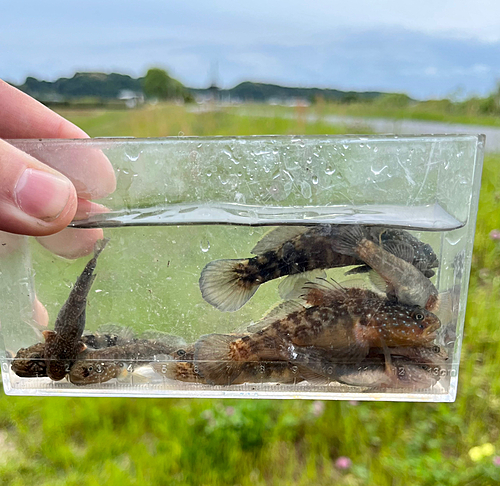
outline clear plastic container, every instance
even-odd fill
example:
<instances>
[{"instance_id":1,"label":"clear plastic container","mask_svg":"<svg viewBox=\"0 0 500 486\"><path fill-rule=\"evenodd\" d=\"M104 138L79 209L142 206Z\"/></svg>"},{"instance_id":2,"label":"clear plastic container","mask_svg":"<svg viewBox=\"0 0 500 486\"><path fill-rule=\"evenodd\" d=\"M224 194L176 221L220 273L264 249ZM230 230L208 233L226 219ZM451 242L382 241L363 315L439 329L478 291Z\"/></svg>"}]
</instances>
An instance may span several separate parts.
<instances>
[{"instance_id":1,"label":"clear plastic container","mask_svg":"<svg viewBox=\"0 0 500 486\"><path fill-rule=\"evenodd\" d=\"M485 137L466 135L434 136L278 136L272 137L52 140L15 140L10 143L66 173L78 186L79 176L106 159L112 164L117 182L116 190L96 201L105 207L85 220L72 222L70 246L101 227L108 242L95 262L95 281L81 276L79 292L75 284L92 254L72 261L51 254L40 239L0 234L2 374L5 393L17 395L228 397L425 401L453 401L456 395L459 364ZM39 300L48 312L50 333L44 325ZM87 306L74 297L87 295Z\"/></svg>"}]
</instances>

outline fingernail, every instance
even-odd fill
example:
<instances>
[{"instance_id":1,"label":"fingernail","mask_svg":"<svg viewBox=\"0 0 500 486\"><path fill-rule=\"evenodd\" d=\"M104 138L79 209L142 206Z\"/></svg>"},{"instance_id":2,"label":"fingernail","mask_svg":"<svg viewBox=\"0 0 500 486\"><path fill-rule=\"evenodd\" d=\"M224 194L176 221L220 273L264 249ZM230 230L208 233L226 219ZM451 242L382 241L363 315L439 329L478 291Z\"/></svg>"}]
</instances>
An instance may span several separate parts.
<instances>
[{"instance_id":1,"label":"fingernail","mask_svg":"<svg viewBox=\"0 0 500 486\"><path fill-rule=\"evenodd\" d=\"M72 185L70 181L64 177L59 175L34 169L28 168L24 172L19 179L15 188L15 199L18 206L22 211L29 215L47 222L55 220L62 212L68 202L72 189Z\"/></svg>"}]
</instances>

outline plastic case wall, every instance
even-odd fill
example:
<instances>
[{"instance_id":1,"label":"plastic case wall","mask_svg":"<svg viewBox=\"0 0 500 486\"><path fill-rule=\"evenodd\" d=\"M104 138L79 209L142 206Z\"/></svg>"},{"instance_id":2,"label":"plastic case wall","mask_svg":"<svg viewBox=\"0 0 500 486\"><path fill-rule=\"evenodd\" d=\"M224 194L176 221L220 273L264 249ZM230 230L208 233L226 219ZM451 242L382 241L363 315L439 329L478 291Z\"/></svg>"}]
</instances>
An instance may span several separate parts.
<instances>
[{"instance_id":1,"label":"plastic case wall","mask_svg":"<svg viewBox=\"0 0 500 486\"><path fill-rule=\"evenodd\" d=\"M5 393L19 395L230 397L451 401L455 399L484 144L484 136L451 135L443 136L340 136L132 139L51 140L13 140L14 145L70 176L77 183L101 164L112 164L117 189L95 201L105 207L67 229L69 245L86 238L96 239L101 228L109 242L96 262L96 277L88 295L84 334L113 337L104 354L85 355L93 348L66 360L67 376L57 382L46 376L21 377L11 369L18 351L43 342L44 314L38 300L48 312L48 329L53 329L56 317L91 255L71 261L48 252L42 239L1 234L0 258L2 374ZM405 264L418 267L414 286L416 301L399 301L400 280L390 272L384 277L385 291L376 272L345 274L365 263L358 250L356 265L334 265L322 262L346 227L371 235L371 248L383 263L389 252L397 257L396 269L404 274ZM208 302L229 277L211 261L241 259L244 269L254 263L252 249L263 239L254 251L261 260L252 281L254 293L245 304L228 291L224 303ZM407 306L410 316L422 317L414 304L421 296L417 285L430 281L439 294L437 304L421 305L440 320L431 341L419 337L418 320L405 323L393 314L397 305ZM87 356L94 356L94 375L109 365L120 367L114 377L76 385L69 380L70 369ZM414 333L415 342L387 340L374 341L352 329L372 329L378 314L384 326ZM121 346L136 343L140 353L133 356L108 353L111 345ZM403 262L411 245L409 262L423 248L422 258L431 271L425 276L420 264ZM200 291L209 272L200 277L208 265L212 272L209 290ZM140 352L141 343L161 343L158 350ZM314 303L310 289L320 289L324 301ZM354 304L347 299L356 293L369 297ZM300 324L308 338L298 339L294 334ZM323 313L319 323L311 308L317 305ZM45 367L44 348L34 360ZM348 335L340 338L339 318ZM279 270L269 279L270 268ZM350 252L343 249L338 259Z\"/></svg>"}]
</instances>

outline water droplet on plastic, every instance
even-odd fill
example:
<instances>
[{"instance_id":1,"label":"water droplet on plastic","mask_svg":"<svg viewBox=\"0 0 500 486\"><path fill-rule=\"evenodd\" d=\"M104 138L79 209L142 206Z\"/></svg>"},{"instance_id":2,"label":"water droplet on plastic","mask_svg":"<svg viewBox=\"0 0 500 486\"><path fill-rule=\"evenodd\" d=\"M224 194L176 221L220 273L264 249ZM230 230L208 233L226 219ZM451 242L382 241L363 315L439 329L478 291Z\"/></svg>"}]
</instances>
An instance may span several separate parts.
<instances>
[{"instance_id":1,"label":"water droplet on plastic","mask_svg":"<svg viewBox=\"0 0 500 486\"><path fill-rule=\"evenodd\" d=\"M335 169L334 168L332 169L331 167L327 167L325 170L325 172L327 175L331 175L335 173Z\"/></svg>"},{"instance_id":2,"label":"water droplet on plastic","mask_svg":"<svg viewBox=\"0 0 500 486\"><path fill-rule=\"evenodd\" d=\"M378 152L378 148L376 145L374 148L373 146L373 151L374 153Z\"/></svg>"},{"instance_id":3,"label":"water droplet on plastic","mask_svg":"<svg viewBox=\"0 0 500 486\"><path fill-rule=\"evenodd\" d=\"M200 244L200 247L201 251L205 253L209 251L210 247L210 242L207 240L202 240Z\"/></svg>"},{"instance_id":4,"label":"water droplet on plastic","mask_svg":"<svg viewBox=\"0 0 500 486\"><path fill-rule=\"evenodd\" d=\"M246 200L245 195L239 192L238 191L235 195L235 200L237 203L244 204L246 203Z\"/></svg>"},{"instance_id":5,"label":"water droplet on plastic","mask_svg":"<svg viewBox=\"0 0 500 486\"><path fill-rule=\"evenodd\" d=\"M206 173L207 177L211 177L212 173L210 172L208 172Z\"/></svg>"},{"instance_id":6,"label":"water droplet on plastic","mask_svg":"<svg viewBox=\"0 0 500 486\"><path fill-rule=\"evenodd\" d=\"M317 185L319 181L318 177L316 175L312 177L312 183L315 185Z\"/></svg>"},{"instance_id":7,"label":"water droplet on plastic","mask_svg":"<svg viewBox=\"0 0 500 486\"><path fill-rule=\"evenodd\" d=\"M142 153L142 150L137 150L137 151L132 147L130 147L125 154L128 159L133 162L137 161Z\"/></svg>"},{"instance_id":8,"label":"water droplet on plastic","mask_svg":"<svg viewBox=\"0 0 500 486\"><path fill-rule=\"evenodd\" d=\"M179 137L181 137L185 135L186 134L182 131L179 131L178 134Z\"/></svg>"}]
</instances>

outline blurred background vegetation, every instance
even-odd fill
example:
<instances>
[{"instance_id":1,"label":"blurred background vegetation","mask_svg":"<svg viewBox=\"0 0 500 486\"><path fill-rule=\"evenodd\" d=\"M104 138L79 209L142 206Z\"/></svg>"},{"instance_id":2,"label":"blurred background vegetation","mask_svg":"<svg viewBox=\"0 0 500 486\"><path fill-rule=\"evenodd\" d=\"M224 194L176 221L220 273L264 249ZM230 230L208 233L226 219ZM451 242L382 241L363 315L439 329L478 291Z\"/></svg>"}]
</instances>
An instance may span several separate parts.
<instances>
[{"instance_id":1,"label":"blurred background vegetation","mask_svg":"<svg viewBox=\"0 0 500 486\"><path fill-rule=\"evenodd\" d=\"M457 401L452 404L239 400L11 397L0 396L0 485L117 485L121 486L151 484L192 485L491 485L500 483L500 327L497 322L500 311L500 244L489 232L500 227L500 155L490 153L485 160ZM185 93L177 86L173 102L139 103L135 108L58 106L59 111L93 136L114 136L225 135L367 132L361 125L327 124L322 116L330 113L415 118L499 125L499 91L484 99L416 102L401 94L382 95L370 100L329 101L324 97L298 102L291 106L254 105L254 114L248 114L248 106L224 105L213 98L215 89L208 93L205 105L184 104Z\"/></svg>"}]
</instances>

